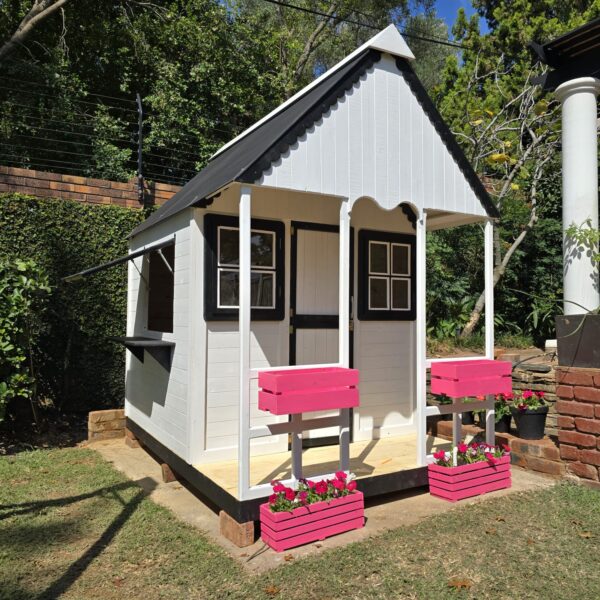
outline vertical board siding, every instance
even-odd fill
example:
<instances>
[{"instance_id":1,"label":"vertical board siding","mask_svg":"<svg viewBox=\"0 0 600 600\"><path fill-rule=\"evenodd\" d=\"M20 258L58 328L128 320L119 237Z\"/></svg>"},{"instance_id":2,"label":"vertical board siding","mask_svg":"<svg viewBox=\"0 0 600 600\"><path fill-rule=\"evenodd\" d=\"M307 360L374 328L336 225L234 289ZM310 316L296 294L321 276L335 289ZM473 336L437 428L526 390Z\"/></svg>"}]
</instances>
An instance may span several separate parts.
<instances>
[{"instance_id":1,"label":"vertical board siding","mask_svg":"<svg viewBox=\"0 0 600 600\"><path fill-rule=\"evenodd\" d=\"M191 264L190 241L190 219L193 211L188 210L133 238L131 244L132 251L175 234L174 304L174 324L172 333L147 331L147 294L146 285L140 276L139 270L147 277L147 264L143 256L133 260L128 269L128 306L127 335L150 337L176 342L171 369L167 371L146 352L142 363L127 351L125 405L126 414L161 443L185 460L189 460L189 359L190 337L189 331L190 309L189 295Z\"/></svg>"},{"instance_id":2,"label":"vertical board siding","mask_svg":"<svg viewBox=\"0 0 600 600\"><path fill-rule=\"evenodd\" d=\"M362 196L372 197L384 208L390 209L403 202L410 202L420 209L427 208L483 216L487 215L467 181L408 86L391 56L383 54L381 60L368 70L345 96L327 111L261 178L259 183L270 186L342 196L354 200Z\"/></svg>"}]
</instances>

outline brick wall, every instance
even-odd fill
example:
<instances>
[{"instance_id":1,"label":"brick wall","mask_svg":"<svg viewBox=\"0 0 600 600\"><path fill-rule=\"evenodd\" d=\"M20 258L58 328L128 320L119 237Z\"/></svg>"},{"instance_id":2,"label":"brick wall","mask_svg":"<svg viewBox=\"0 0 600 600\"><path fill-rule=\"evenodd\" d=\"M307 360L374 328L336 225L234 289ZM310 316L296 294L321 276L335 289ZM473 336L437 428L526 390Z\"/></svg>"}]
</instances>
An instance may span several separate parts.
<instances>
[{"instance_id":1,"label":"brick wall","mask_svg":"<svg viewBox=\"0 0 600 600\"><path fill-rule=\"evenodd\" d=\"M558 416L558 436L561 459L567 463L567 473L593 485L600 480L600 369L563 368L559 367L556 370L557 393L558 400L556 404Z\"/></svg>"},{"instance_id":2,"label":"brick wall","mask_svg":"<svg viewBox=\"0 0 600 600\"><path fill-rule=\"evenodd\" d=\"M111 204L131 208L141 208L138 198L137 182L134 178L127 183L26 169L0 166L0 193L5 192L20 193L40 197L71 199L94 204ZM181 187L162 183L146 183L145 194L146 205L160 205L168 201Z\"/></svg>"}]
</instances>

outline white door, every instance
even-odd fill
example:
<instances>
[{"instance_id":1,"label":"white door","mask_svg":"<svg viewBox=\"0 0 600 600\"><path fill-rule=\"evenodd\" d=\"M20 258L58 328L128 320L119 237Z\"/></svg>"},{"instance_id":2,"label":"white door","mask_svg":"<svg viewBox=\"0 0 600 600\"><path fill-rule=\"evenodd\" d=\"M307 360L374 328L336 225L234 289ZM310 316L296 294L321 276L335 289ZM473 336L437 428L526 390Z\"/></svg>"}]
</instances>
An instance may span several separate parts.
<instances>
[{"instance_id":1,"label":"white door","mask_svg":"<svg viewBox=\"0 0 600 600\"><path fill-rule=\"evenodd\" d=\"M325 364L338 362L339 350L338 346L339 260L339 231L337 227L310 223L292 223L291 277L290 364L301 365ZM338 427L304 432L305 445L317 445L329 443L338 443ZM338 411L308 413L305 417L336 415Z\"/></svg>"}]
</instances>

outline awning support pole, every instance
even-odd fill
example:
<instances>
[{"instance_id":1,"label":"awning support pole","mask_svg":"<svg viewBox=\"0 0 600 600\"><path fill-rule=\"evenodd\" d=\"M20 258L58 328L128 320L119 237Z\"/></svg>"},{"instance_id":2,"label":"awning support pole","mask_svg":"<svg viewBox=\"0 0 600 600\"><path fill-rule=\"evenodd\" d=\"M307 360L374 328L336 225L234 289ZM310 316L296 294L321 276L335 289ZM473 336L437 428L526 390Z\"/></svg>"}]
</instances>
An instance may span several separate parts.
<instances>
[{"instance_id":1,"label":"awning support pole","mask_svg":"<svg viewBox=\"0 0 600 600\"><path fill-rule=\"evenodd\" d=\"M350 289L350 238L351 234L350 223L351 218L349 201L346 199L341 202L340 211L339 236L339 359L340 366L348 368L350 364L350 303L349 299ZM339 429L340 470L349 470L350 464L350 409L341 409L340 414L342 422Z\"/></svg>"},{"instance_id":2,"label":"awning support pole","mask_svg":"<svg viewBox=\"0 0 600 600\"><path fill-rule=\"evenodd\" d=\"M417 433L417 466L425 466L427 462L427 453L426 446L427 436L426 429L427 425L426 406L427 395L426 382L427 373L426 324L426 227L427 213L423 210L416 220L416 356L416 396L415 417Z\"/></svg>"},{"instance_id":3,"label":"awning support pole","mask_svg":"<svg viewBox=\"0 0 600 600\"><path fill-rule=\"evenodd\" d=\"M485 224L484 233L484 279L485 309L485 351L487 359L494 360L494 249L494 228L492 220L488 220ZM486 442L489 444L495 444L495 411L492 404L492 408L486 410ZM488 396L489 400L493 396Z\"/></svg>"},{"instance_id":4,"label":"awning support pole","mask_svg":"<svg viewBox=\"0 0 600 600\"><path fill-rule=\"evenodd\" d=\"M239 425L238 448L238 500L244 500L250 487L250 379L251 374L250 367L251 275L251 189L243 186L240 191L239 212L239 354L240 361L239 382Z\"/></svg>"}]
</instances>

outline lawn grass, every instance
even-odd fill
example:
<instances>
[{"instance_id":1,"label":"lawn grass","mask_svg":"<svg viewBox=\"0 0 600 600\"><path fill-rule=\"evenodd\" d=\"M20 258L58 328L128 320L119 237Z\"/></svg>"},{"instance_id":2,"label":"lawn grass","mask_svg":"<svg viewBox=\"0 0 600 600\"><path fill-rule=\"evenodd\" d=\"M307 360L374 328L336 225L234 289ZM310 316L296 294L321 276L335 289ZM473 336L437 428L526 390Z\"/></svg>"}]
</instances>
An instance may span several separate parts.
<instances>
[{"instance_id":1,"label":"lawn grass","mask_svg":"<svg viewBox=\"0 0 600 600\"><path fill-rule=\"evenodd\" d=\"M303 560L293 560L265 575L251 576L218 546L143 496L139 489L88 448L25 452L0 459L0 598L14 600L37 598L104 598L250 599L425 598L512 598L595 599L600 597L600 494L585 488L563 484L535 492L520 493L464 507L382 535L366 542L356 543Z\"/></svg>"}]
</instances>

